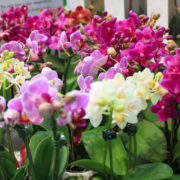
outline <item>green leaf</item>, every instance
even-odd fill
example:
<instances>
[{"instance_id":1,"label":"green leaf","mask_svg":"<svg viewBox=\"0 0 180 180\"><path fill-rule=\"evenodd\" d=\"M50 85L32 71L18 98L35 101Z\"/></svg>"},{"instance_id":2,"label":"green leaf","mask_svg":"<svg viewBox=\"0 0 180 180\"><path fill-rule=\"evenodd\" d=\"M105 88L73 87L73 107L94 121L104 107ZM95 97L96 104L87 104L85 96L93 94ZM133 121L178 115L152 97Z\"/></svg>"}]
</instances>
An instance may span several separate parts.
<instances>
[{"instance_id":1,"label":"green leaf","mask_svg":"<svg viewBox=\"0 0 180 180\"><path fill-rule=\"evenodd\" d=\"M136 167L135 171L130 171L124 178L124 180L158 180L171 177L173 173L172 169L166 164L164 163L149 163L151 164L140 165Z\"/></svg>"},{"instance_id":2,"label":"green leaf","mask_svg":"<svg viewBox=\"0 0 180 180\"><path fill-rule=\"evenodd\" d=\"M88 153L88 154L92 160L96 160L98 162L102 164L104 159L105 145L106 144L102 136L102 132L104 128L105 127L99 127L91 130L85 131L82 135L82 140L84 144L85 148ZM112 140L112 150L113 162L114 170L115 174L122 175L126 174L127 170L128 162L128 156L123 144L120 138L118 136L117 138ZM109 150L107 146L106 161L106 166L110 168Z\"/></svg>"},{"instance_id":3,"label":"green leaf","mask_svg":"<svg viewBox=\"0 0 180 180\"><path fill-rule=\"evenodd\" d=\"M178 158L180 158L180 142L178 142L175 146L173 152L174 157L173 155L173 161L177 159Z\"/></svg>"},{"instance_id":4,"label":"green leaf","mask_svg":"<svg viewBox=\"0 0 180 180\"><path fill-rule=\"evenodd\" d=\"M144 111L143 112L143 113L145 117L145 119L149 120L149 121L153 122L158 120L158 118L157 114L153 113L150 109L152 105L151 101L146 102L148 103L148 106L146 110Z\"/></svg>"},{"instance_id":5,"label":"green leaf","mask_svg":"<svg viewBox=\"0 0 180 180\"><path fill-rule=\"evenodd\" d=\"M77 62L80 58L80 56L78 55L76 55L71 58L71 62L67 73L67 83L66 92L68 92L77 88L78 84L77 83L77 76L78 78L79 74L74 74L75 67L76 67L78 62Z\"/></svg>"},{"instance_id":6,"label":"green leaf","mask_svg":"<svg viewBox=\"0 0 180 180\"><path fill-rule=\"evenodd\" d=\"M45 138L38 144L38 146L35 151L33 158L35 171L37 179L39 180L43 180L47 179L48 175L49 174L51 165L53 158L52 153L53 155L53 144L51 138L51 136L49 136Z\"/></svg>"},{"instance_id":7,"label":"green leaf","mask_svg":"<svg viewBox=\"0 0 180 180\"><path fill-rule=\"evenodd\" d=\"M38 132L34 135L32 136L30 140L30 144L29 144L31 151L33 157L34 155L34 154L39 144L43 139L49 135L49 132L45 131L40 131Z\"/></svg>"},{"instance_id":8,"label":"green leaf","mask_svg":"<svg viewBox=\"0 0 180 180\"><path fill-rule=\"evenodd\" d=\"M51 179L48 177L52 176L52 172L54 157L54 149L52 137L49 132L45 131L39 131L31 138L30 143L30 147L33 157L34 164L36 172L36 174L39 180ZM69 156L69 150L67 146L62 146L60 149L59 174L58 174L60 178L62 176L66 168ZM43 165L43 166L40 165L44 164Z\"/></svg>"},{"instance_id":9,"label":"green leaf","mask_svg":"<svg viewBox=\"0 0 180 180\"><path fill-rule=\"evenodd\" d=\"M58 176L61 177L62 177L63 174L66 169L68 163L69 157L69 150L68 146L63 146L60 150L60 160L59 171Z\"/></svg>"},{"instance_id":10,"label":"green leaf","mask_svg":"<svg viewBox=\"0 0 180 180\"><path fill-rule=\"evenodd\" d=\"M81 160L75 161L70 164L71 165L77 166L83 168L90 170L91 170L104 174L111 174L111 172L110 168L106 167L105 166L105 170L104 172L104 168L103 164L94 160L87 159L83 159Z\"/></svg>"},{"instance_id":11,"label":"green leaf","mask_svg":"<svg viewBox=\"0 0 180 180\"><path fill-rule=\"evenodd\" d=\"M180 180L180 175L177 175L173 174L173 176L169 178L163 180Z\"/></svg>"},{"instance_id":12,"label":"green leaf","mask_svg":"<svg viewBox=\"0 0 180 180\"><path fill-rule=\"evenodd\" d=\"M160 162L165 160L166 156L166 150L167 148L166 139L164 135L160 129L155 125L152 123L148 121L144 120L145 121L139 122L138 127L138 131L136 135L137 139L137 153L139 157L148 161L155 162Z\"/></svg>"},{"instance_id":13,"label":"green leaf","mask_svg":"<svg viewBox=\"0 0 180 180\"><path fill-rule=\"evenodd\" d=\"M18 180L22 179L25 169L25 166L21 167L23 168L18 169L18 170L14 176L12 180Z\"/></svg>"},{"instance_id":14,"label":"green leaf","mask_svg":"<svg viewBox=\"0 0 180 180\"><path fill-rule=\"evenodd\" d=\"M64 63L62 59L58 58L54 55L50 54L46 54L45 57L46 55L45 62L51 62L52 64L52 68L58 72L59 73L64 73L64 69L65 69Z\"/></svg>"},{"instance_id":15,"label":"green leaf","mask_svg":"<svg viewBox=\"0 0 180 180\"><path fill-rule=\"evenodd\" d=\"M1 168L0 173L0 179L4 180L5 177L5 180L11 180L12 178L15 174L17 170L16 171L16 167L13 160L12 159L10 153L5 150L4 151L0 151L0 170Z\"/></svg>"}]
</instances>

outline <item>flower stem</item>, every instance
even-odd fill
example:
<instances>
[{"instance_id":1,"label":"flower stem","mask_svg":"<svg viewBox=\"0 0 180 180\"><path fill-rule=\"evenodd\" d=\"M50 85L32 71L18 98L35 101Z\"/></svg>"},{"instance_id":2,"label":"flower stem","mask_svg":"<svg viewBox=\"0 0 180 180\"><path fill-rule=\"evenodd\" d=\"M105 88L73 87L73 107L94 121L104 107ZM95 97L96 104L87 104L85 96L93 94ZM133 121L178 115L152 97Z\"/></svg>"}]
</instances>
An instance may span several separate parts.
<instances>
[{"instance_id":1,"label":"flower stem","mask_svg":"<svg viewBox=\"0 0 180 180\"><path fill-rule=\"evenodd\" d=\"M133 168L134 170L136 166L136 162L137 150L137 146L136 135L134 135L133 138L134 151L133 156Z\"/></svg>"},{"instance_id":2,"label":"flower stem","mask_svg":"<svg viewBox=\"0 0 180 180\"><path fill-rule=\"evenodd\" d=\"M32 156L29 145L29 138L26 136L24 137L23 138L26 149L27 154L27 158L29 159L30 170L31 170L33 180L36 180L35 172L33 162Z\"/></svg>"},{"instance_id":3,"label":"flower stem","mask_svg":"<svg viewBox=\"0 0 180 180\"><path fill-rule=\"evenodd\" d=\"M72 157L72 161L75 161L75 157L74 148L74 135L73 130L70 126L70 135L71 145Z\"/></svg>"},{"instance_id":4,"label":"flower stem","mask_svg":"<svg viewBox=\"0 0 180 180\"><path fill-rule=\"evenodd\" d=\"M110 139L109 141L109 153L110 161L111 175L111 180L113 180L113 164L112 151L112 144L110 143L112 143Z\"/></svg>"},{"instance_id":5,"label":"flower stem","mask_svg":"<svg viewBox=\"0 0 180 180\"><path fill-rule=\"evenodd\" d=\"M9 151L15 164L16 164L14 152L13 147L13 145L10 133L9 126L10 125L5 125L6 132L8 144ZM3 96L6 100L7 102L7 93L6 88L7 84L7 80L4 80L3 85Z\"/></svg>"},{"instance_id":6,"label":"flower stem","mask_svg":"<svg viewBox=\"0 0 180 180\"><path fill-rule=\"evenodd\" d=\"M131 167L132 162L131 164L132 157L131 159L132 147L132 136L129 136L129 170Z\"/></svg>"},{"instance_id":7,"label":"flower stem","mask_svg":"<svg viewBox=\"0 0 180 180\"><path fill-rule=\"evenodd\" d=\"M107 142L105 141L104 153L103 162L103 166L106 180L107 180L106 167L105 162L106 164L106 160L107 148Z\"/></svg>"},{"instance_id":8,"label":"flower stem","mask_svg":"<svg viewBox=\"0 0 180 180\"><path fill-rule=\"evenodd\" d=\"M52 127L53 135L54 143L55 151L54 166L53 180L58 180L58 177L59 163L60 156L59 151L59 137L57 131L57 127L56 118L55 120L54 116L52 116Z\"/></svg>"},{"instance_id":9,"label":"flower stem","mask_svg":"<svg viewBox=\"0 0 180 180\"><path fill-rule=\"evenodd\" d=\"M73 53L72 55L68 57L68 61L66 66L63 80L64 86L62 91L64 95L66 92L67 80L67 76L70 65L71 59L74 55Z\"/></svg>"}]
</instances>

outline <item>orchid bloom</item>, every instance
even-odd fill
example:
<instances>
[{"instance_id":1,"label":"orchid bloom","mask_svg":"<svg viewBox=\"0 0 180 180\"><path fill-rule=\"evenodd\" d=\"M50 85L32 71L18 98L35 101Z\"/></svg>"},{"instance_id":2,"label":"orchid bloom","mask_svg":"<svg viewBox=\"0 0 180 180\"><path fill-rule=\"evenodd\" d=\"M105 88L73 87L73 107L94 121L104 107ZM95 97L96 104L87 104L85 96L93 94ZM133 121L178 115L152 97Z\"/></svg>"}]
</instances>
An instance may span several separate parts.
<instances>
[{"instance_id":1,"label":"orchid bloom","mask_svg":"<svg viewBox=\"0 0 180 180\"><path fill-rule=\"evenodd\" d=\"M90 97L89 103L86 109L87 115L86 113L86 118L89 118L93 126L96 127L101 123L102 119L102 115L107 111L112 111L112 119L113 119L112 123L114 123L118 125L121 129L124 129L127 123L137 123L138 121L137 116L140 111L145 109L147 106L147 104L143 98L137 96L136 94L136 90L137 88L135 84L124 79L123 75L118 73L117 73L113 79L106 79L102 81L99 82L95 82L91 84Z\"/></svg>"},{"instance_id":2,"label":"orchid bloom","mask_svg":"<svg viewBox=\"0 0 180 180\"><path fill-rule=\"evenodd\" d=\"M103 56L99 50L95 50L91 55L84 58L82 67L81 72L82 75L87 75L95 77L98 73L100 67L101 67L107 62L108 58L108 56Z\"/></svg>"}]
</instances>

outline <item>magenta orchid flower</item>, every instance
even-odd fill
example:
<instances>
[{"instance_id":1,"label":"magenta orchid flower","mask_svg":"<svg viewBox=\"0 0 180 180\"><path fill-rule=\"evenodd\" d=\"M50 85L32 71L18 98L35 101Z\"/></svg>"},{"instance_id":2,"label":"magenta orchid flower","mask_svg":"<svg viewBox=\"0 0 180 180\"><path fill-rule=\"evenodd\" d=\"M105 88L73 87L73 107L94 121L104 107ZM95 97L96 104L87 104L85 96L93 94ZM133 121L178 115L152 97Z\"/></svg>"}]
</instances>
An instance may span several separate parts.
<instances>
[{"instance_id":1,"label":"magenta orchid flower","mask_svg":"<svg viewBox=\"0 0 180 180\"><path fill-rule=\"evenodd\" d=\"M170 118L171 118L175 119L178 115L177 110L176 112L174 101L174 97L170 94L166 94L162 99L157 102L157 104L152 106L151 109L152 112L157 114L160 121L165 121L169 119Z\"/></svg>"}]
</instances>

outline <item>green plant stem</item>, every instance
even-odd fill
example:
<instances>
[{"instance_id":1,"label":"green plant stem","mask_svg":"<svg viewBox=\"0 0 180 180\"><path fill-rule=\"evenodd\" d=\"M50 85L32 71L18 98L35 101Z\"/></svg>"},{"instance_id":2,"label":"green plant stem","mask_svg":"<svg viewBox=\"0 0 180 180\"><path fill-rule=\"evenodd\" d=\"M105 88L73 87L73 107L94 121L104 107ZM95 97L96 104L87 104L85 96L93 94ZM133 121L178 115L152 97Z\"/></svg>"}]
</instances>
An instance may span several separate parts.
<instances>
[{"instance_id":1,"label":"green plant stem","mask_svg":"<svg viewBox=\"0 0 180 180\"><path fill-rule=\"evenodd\" d=\"M74 133L72 128L70 126L70 133L71 145L72 157L72 161L75 161L75 157L74 148Z\"/></svg>"},{"instance_id":2,"label":"green plant stem","mask_svg":"<svg viewBox=\"0 0 180 180\"><path fill-rule=\"evenodd\" d=\"M173 146L174 132L174 127L175 123L173 118L172 120L172 124L171 131L171 139L170 144L171 152L173 150Z\"/></svg>"},{"instance_id":3,"label":"green plant stem","mask_svg":"<svg viewBox=\"0 0 180 180\"><path fill-rule=\"evenodd\" d=\"M54 167L53 180L58 180L58 176L59 164L60 155L59 150L59 137L57 131L57 123L55 118L54 117L53 115L52 117L52 126L53 136L54 142L55 152Z\"/></svg>"},{"instance_id":4,"label":"green plant stem","mask_svg":"<svg viewBox=\"0 0 180 180\"><path fill-rule=\"evenodd\" d=\"M133 168L134 170L136 166L136 162L137 150L137 146L136 135L134 135L133 138L134 151L133 156Z\"/></svg>"},{"instance_id":5,"label":"green plant stem","mask_svg":"<svg viewBox=\"0 0 180 180\"><path fill-rule=\"evenodd\" d=\"M16 164L14 152L13 147L13 145L10 133L9 126L10 125L5 125L6 132L8 144L9 151L12 157L12 159L13 159L15 164ZM7 101L7 94L6 90L7 82L6 79L3 83L3 96Z\"/></svg>"},{"instance_id":6,"label":"green plant stem","mask_svg":"<svg viewBox=\"0 0 180 180\"><path fill-rule=\"evenodd\" d=\"M111 180L113 180L113 164L112 151L112 144L110 143L112 143L110 139L109 141L109 153L110 161L111 175Z\"/></svg>"},{"instance_id":7,"label":"green plant stem","mask_svg":"<svg viewBox=\"0 0 180 180\"><path fill-rule=\"evenodd\" d=\"M29 160L30 170L33 180L36 180L35 169L34 168L32 156L29 145L29 138L27 136L23 137L23 138L26 149L27 155L26 155Z\"/></svg>"},{"instance_id":8,"label":"green plant stem","mask_svg":"<svg viewBox=\"0 0 180 180\"><path fill-rule=\"evenodd\" d=\"M62 91L64 95L66 92L67 80L67 76L70 64L71 60L71 59L74 55L73 53L72 55L68 57L67 65L66 66L63 80L64 86Z\"/></svg>"},{"instance_id":9,"label":"green plant stem","mask_svg":"<svg viewBox=\"0 0 180 180\"><path fill-rule=\"evenodd\" d=\"M105 176L106 180L107 180L106 167L105 162L106 164L106 160L107 148L107 141L105 141L104 153L103 162L103 166L105 174Z\"/></svg>"},{"instance_id":10,"label":"green plant stem","mask_svg":"<svg viewBox=\"0 0 180 180\"><path fill-rule=\"evenodd\" d=\"M132 160L131 156L132 150L132 136L129 136L129 169L130 169L132 165L131 160Z\"/></svg>"},{"instance_id":11,"label":"green plant stem","mask_svg":"<svg viewBox=\"0 0 180 180\"><path fill-rule=\"evenodd\" d=\"M170 149L170 142L169 137L168 124L166 120L164 123L165 133L167 144L167 150L169 153Z\"/></svg>"}]
</instances>

